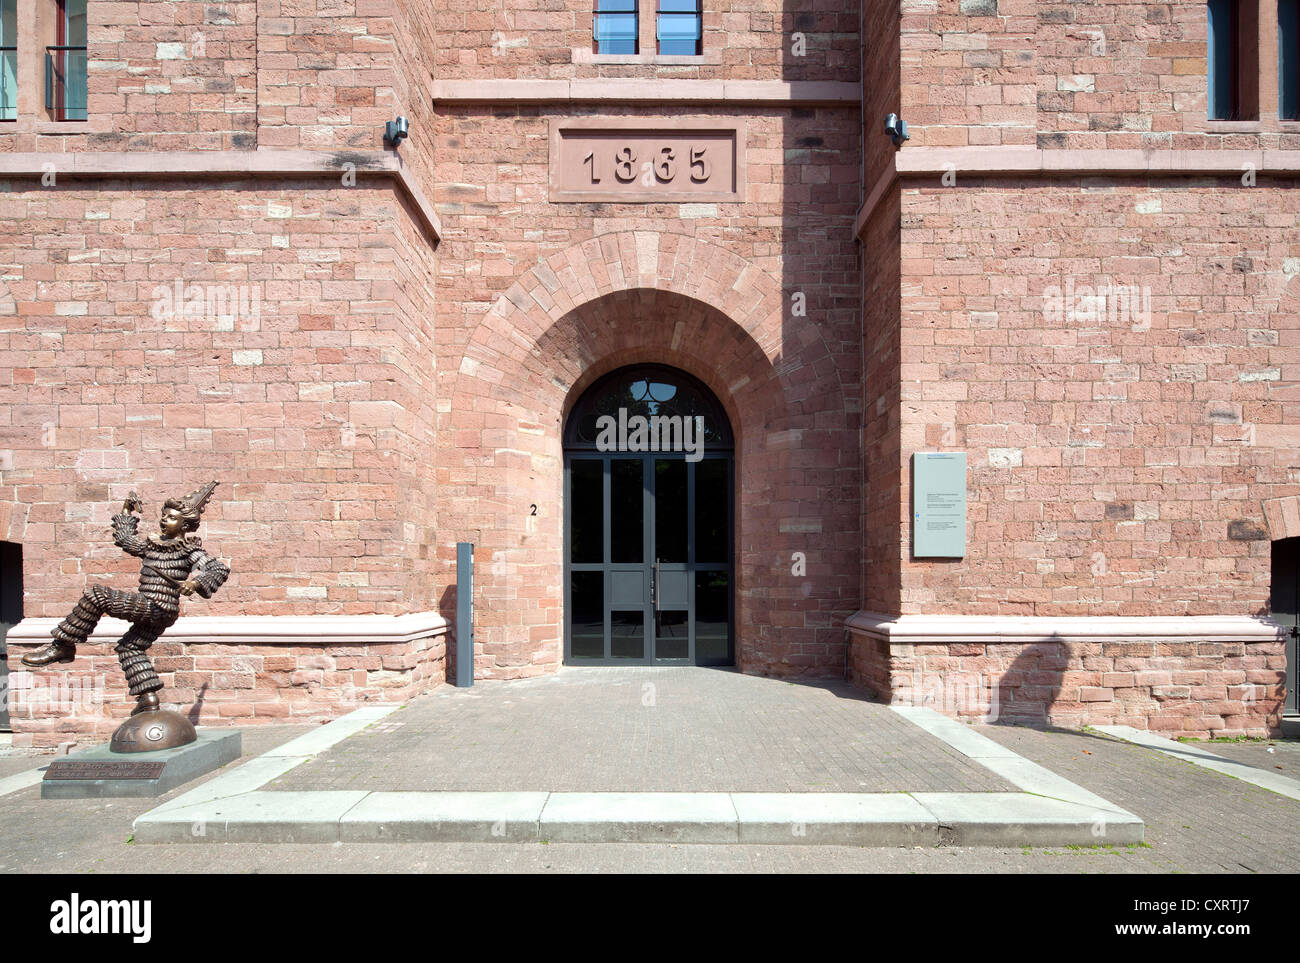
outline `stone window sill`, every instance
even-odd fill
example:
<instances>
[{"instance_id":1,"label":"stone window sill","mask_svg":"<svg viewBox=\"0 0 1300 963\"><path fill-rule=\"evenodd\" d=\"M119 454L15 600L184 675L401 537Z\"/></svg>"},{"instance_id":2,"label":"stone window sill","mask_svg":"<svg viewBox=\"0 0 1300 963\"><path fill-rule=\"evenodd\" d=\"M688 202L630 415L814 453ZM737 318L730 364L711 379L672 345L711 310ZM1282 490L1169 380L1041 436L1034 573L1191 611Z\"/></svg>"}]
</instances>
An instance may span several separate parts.
<instances>
[{"instance_id":1,"label":"stone window sill","mask_svg":"<svg viewBox=\"0 0 1300 963\"><path fill-rule=\"evenodd\" d=\"M1207 119L1204 126L1207 131L1219 133L1258 133L1265 129L1261 121L1257 120L1234 121L1224 120Z\"/></svg>"},{"instance_id":2,"label":"stone window sill","mask_svg":"<svg viewBox=\"0 0 1300 963\"><path fill-rule=\"evenodd\" d=\"M622 54L597 54L589 48L572 48L572 62L576 64L615 65L700 66L711 66L722 65L721 50L706 51L703 55L660 55L656 53Z\"/></svg>"},{"instance_id":3,"label":"stone window sill","mask_svg":"<svg viewBox=\"0 0 1300 963\"><path fill-rule=\"evenodd\" d=\"M69 134L86 133L90 129L87 121L56 121L36 120L31 127L32 132L39 134Z\"/></svg>"}]
</instances>

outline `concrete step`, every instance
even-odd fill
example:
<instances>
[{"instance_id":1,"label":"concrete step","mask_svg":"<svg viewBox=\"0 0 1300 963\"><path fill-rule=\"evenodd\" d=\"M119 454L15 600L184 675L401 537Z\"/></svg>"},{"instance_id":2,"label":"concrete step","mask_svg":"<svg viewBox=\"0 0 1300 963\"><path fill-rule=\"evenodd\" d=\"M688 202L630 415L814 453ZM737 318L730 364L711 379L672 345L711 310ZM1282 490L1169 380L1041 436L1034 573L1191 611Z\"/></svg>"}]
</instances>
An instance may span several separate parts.
<instances>
[{"instance_id":1,"label":"concrete step","mask_svg":"<svg viewBox=\"0 0 1300 963\"><path fill-rule=\"evenodd\" d=\"M252 791L224 798L185 804L183 797L139 817L134 824L135 840L142 843L217 842L496 842L538 841L603 843L630 842L804 844L868 846L999 846L1124 845L1143 841L1143 821L1127 812L1025 793L643 793Z\"/></svg>"}]
</instances>

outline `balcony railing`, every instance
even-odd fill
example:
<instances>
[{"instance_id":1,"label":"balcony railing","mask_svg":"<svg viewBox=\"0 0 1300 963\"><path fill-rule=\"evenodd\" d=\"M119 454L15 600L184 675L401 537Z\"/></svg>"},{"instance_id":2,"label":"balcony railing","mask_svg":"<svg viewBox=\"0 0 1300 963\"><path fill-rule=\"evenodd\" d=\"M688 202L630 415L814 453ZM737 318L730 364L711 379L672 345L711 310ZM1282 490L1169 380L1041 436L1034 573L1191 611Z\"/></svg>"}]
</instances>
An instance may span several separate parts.
<instances>
[{"instance_id":1,"label":"balcony railing","mask_svg":"<svg viewBox=\"0 0 1300 963\"><path fill-rule=\"evenodd\" d=\"M75 121L87 119L87 48L83 46L47 46L45 75L46 107L51 112L55 120Z\"/></svg>"}]
</instances>

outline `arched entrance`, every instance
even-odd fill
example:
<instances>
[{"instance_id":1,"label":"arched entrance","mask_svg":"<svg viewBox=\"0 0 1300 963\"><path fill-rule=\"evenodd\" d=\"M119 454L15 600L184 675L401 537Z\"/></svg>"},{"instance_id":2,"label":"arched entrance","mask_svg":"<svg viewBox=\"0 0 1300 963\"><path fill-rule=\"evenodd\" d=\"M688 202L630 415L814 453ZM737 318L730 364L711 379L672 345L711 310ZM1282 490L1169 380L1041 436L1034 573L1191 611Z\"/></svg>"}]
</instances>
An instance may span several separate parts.
<instances>
[{"instance_id":1,"label":"arched entrance","mask_svg":"<svg viewBox=\"0 0 1300 963\"><path fill-rule=\"evenodd\" d=\"M726 665L734 664L734 442L730 423L721 404L705 385L680 370L660 365L635 365L616 370L596 381L578 400L567 419L564 436L565 472L565 664L583 665L691 664Z\"/></svg>"}]
</instances>

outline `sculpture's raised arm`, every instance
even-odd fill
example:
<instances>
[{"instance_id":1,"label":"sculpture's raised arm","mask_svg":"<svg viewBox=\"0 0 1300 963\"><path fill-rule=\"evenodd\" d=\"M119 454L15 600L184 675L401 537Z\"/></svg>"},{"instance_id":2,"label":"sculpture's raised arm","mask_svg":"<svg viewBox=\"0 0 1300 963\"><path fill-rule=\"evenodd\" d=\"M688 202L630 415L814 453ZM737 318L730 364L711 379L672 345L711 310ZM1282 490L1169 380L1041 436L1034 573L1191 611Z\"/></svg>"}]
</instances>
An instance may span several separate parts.
<instances>
[{"instance_id":1,"label":"sculpture's raised arm","mask_svg":"<svg viewBox=\"0 0 1300 963\"><path fill-rule=\"evenodd\" d=\"M139 496L133 490L123 503L123 510L112 517L113 539L116 545L132 556L143 557L148 547L146 541L137 535L138 516L131 513L140 511L142 506Z\"/></svg>"}]
</instances>

